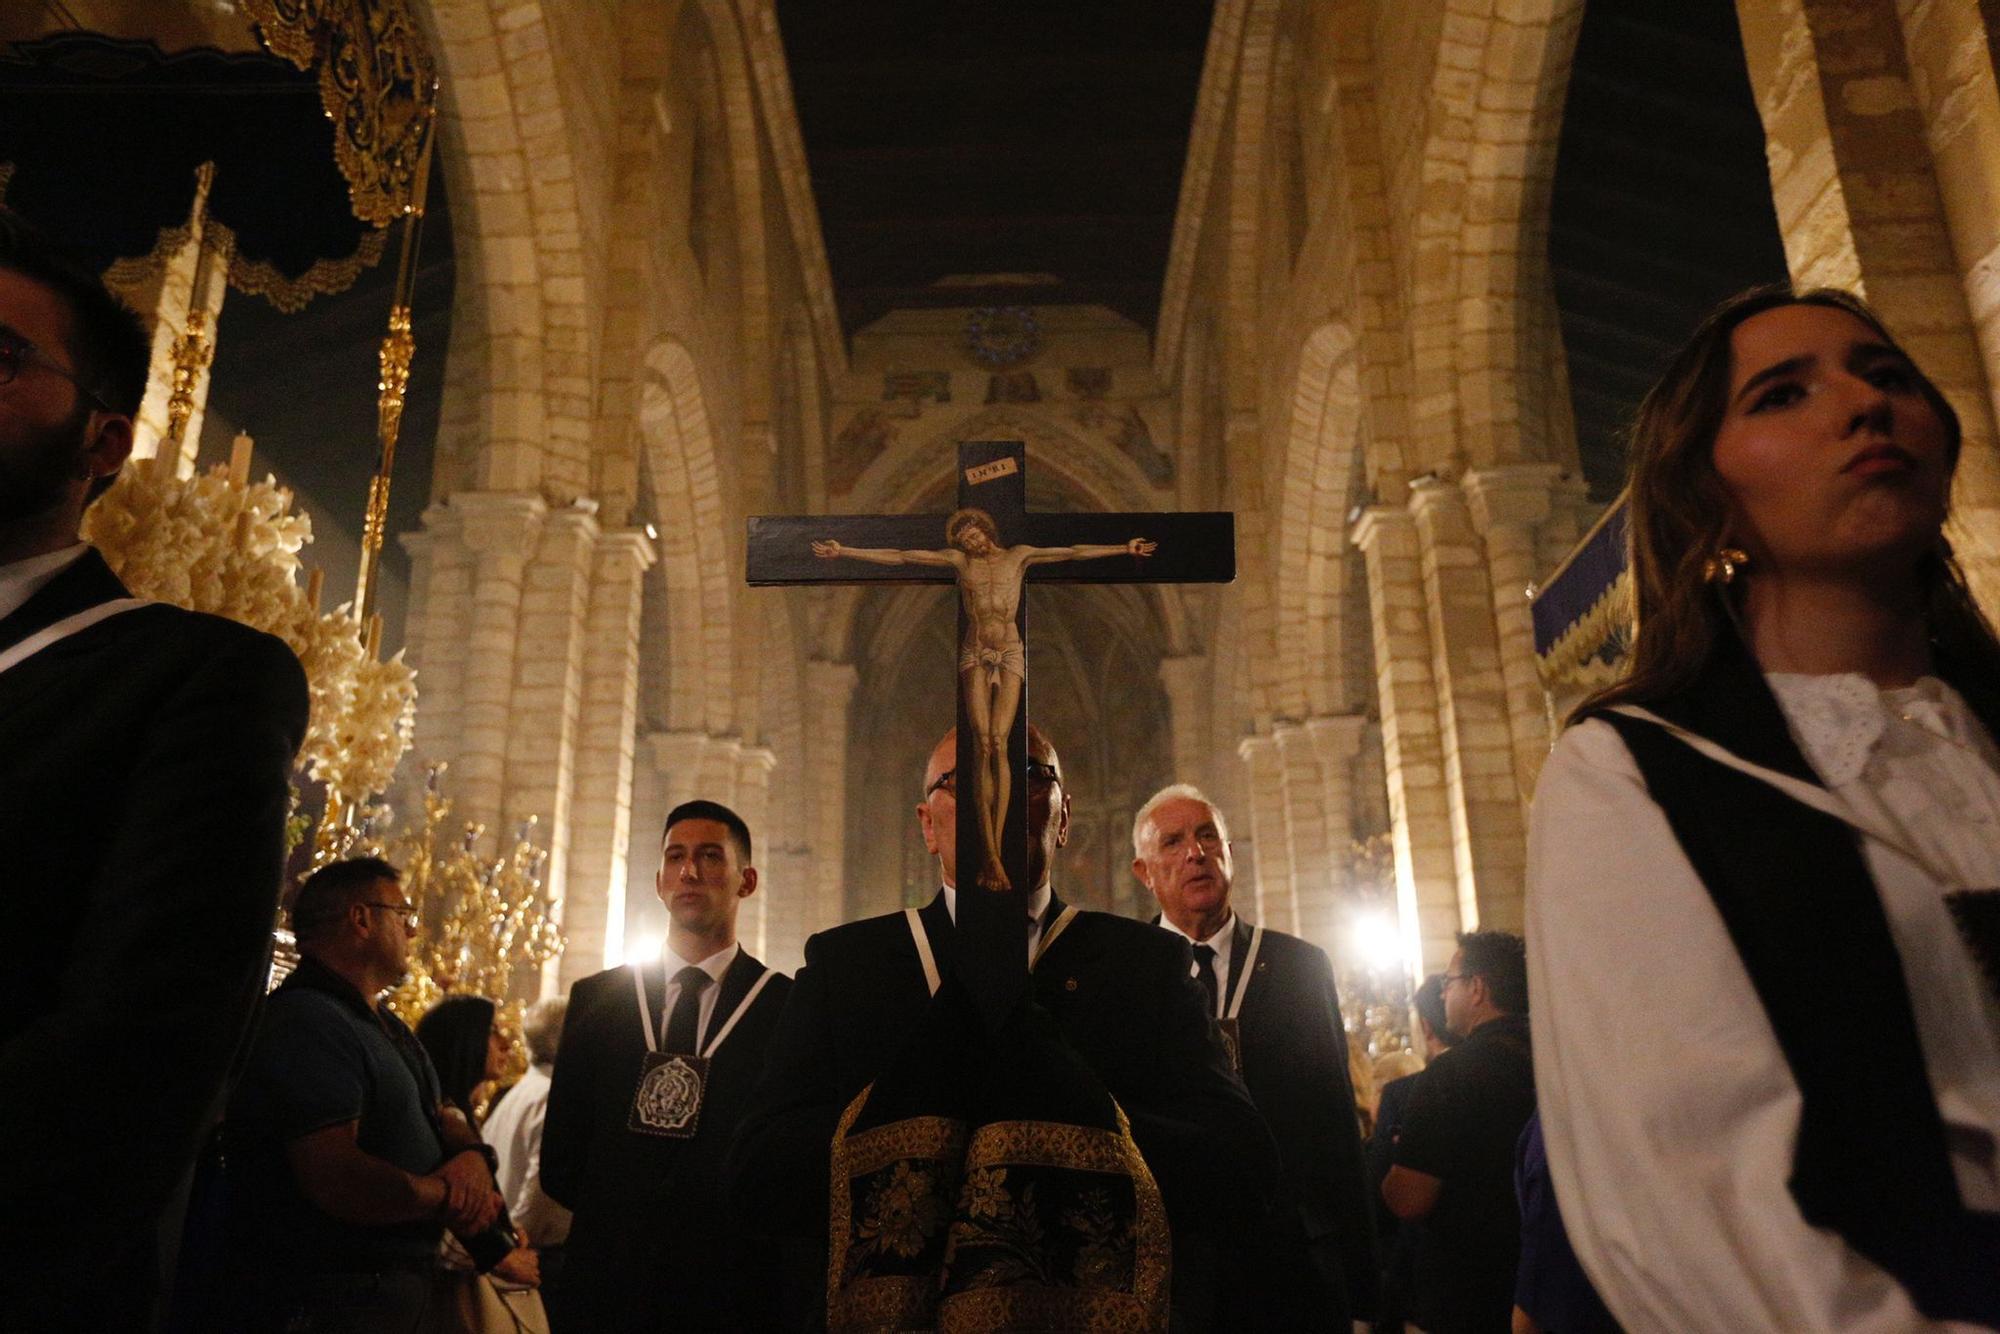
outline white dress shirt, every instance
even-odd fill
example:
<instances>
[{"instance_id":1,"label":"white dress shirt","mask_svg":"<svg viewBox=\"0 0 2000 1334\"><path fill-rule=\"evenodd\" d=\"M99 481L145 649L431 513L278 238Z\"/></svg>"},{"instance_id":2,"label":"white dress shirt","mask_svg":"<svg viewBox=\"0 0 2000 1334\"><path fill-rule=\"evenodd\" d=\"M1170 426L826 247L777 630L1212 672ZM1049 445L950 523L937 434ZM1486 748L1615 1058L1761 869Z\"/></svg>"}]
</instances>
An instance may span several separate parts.
<instances>
[{"instance_id":1,"label":"white dress shirt","mask_svg":"<svg viewBox=\"0 0 2000 1334\"><path fill-rule=\"evenodd\" d=\"M740 951L740 942L732 944L698 961L685 960L669 945L663 945L662 956L667 981L665 999L656 1034L657 1040L664 1041L666 1022L679 998L681 987L674 979L684 967L697 967L709 975L713 984L703 989L698 1001L696 1030L698 1044L704 1044L711 1036L711 1024L719 998L721 980Z\"/></svg>"},{"instance_id":2,"label":"white dress shirt","mask_svg":"<svg viewBox=\"0 0 2000 1334\"><path fill-rule=\"evenodd\" d=\"M504 1096L483 1126L483 1138L496 1151L495 1185L505 1200L509 1215L537 1248L561 1245L566 1240L572 1220L571 1211L544 1194L540 1177L540 1153L553 1067L536 1063Z\"/></svg>"},{"instance_id":3,"label":"white dress shirt","mask_svg":"<svg viewBox=\"0 0 2000 1334\"><path fill-rule=\"evenodd\" d=\"M1552 1173L1574 1247L1614 1315L1631 1332L1748 1329L1891 1331L1931 1329L1899 1284L1832 1233L1807 1225L1787 1187L1799 1127L1801 1095L1720 916L1615 730L1595 720L1566 731L1543 768L1530 823L1527 928L1537 1089ZM2000 855L2000 757L1961 697L1937 679L1885 693L1857 675L1768 677L1800 748L1828 787L1862 819L1910 846L1932 870L1869 837L1860 840L1904 969L1927 1073L1944 1119L1952 1165L1968 1208L2000 1208L2000 1011L1941 899L1951 887L1992 887Z\"/></svg>"},{"instance_id":4,"label":"white dress shirt","mask_svg":"<svg viewBox=\"0 0 2000 1334\"><path fill-rule=\"evenodd\" d=\"M1173 923L1163 913L1159 924L1166 929L1187 939L1191 945L1206 945L1214 951L1214 970L1217 983L1216 1018L1225 1017L1230 994L1229 981L1229 969L1236 919L1233 910L1222 925L1212 936L1198 941ZM1190 977L1199 977L1199 962L1191 965Z\"/></svg>"},{"instance_id":5,"label":"white dress shirt","mask_svg":"<svg viewBox=\"0 0 2000 1334\"><path fill-rule=\"evenodd\" d=\"M1028 916L1027 952L1031 964L1039 947L1043 929L1043 920L1053 896L1052 885L1045 883L1028 898ZM949 918L956 924L956 888L950 885L941 885Z\"/></svg>"},{"instance_id":6,"label":"white dress shirt","mask_svg":"<svg viewBox=\"0 0 2000 1334\"><path fill-rule=\"evenodd\" d=\"M0 620L10 615L89 550L88 544L80 542L60 550L0 565Z\"/></svg>"}]
</instances>

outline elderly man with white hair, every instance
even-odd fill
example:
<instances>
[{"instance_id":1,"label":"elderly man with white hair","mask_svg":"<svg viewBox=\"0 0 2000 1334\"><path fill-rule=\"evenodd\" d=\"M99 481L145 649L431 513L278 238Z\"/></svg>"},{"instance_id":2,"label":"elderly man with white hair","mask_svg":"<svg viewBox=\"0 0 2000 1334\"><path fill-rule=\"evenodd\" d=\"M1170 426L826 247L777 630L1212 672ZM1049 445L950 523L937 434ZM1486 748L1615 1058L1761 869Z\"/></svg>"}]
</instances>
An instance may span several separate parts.
<instances>
[{"instance_id":1,"label":"elderly man with white hair","mask_svg":"<svg viewBox=\"0 0 2000 1334\"><path fill-rule=\"evenodd\" d=\"M1326 952L1302 939L1243 921L1230 904L1233 868L1224 814L1197 788L1184 783L1165 787L1140 807L1133 826L1134 874L1152 892L1162 911L1156 923L1192 944L1195 970L1246 1085L1279 1144L1286 1190L1268 1237L1245 1239L1241 1255L1227 1258L1249 1267L1256 1281L1234 1283L1225 1297L1234 1326L1263 1329L1342 1329L1375 1313L1378 1279L1373 1247L1373 1223L1336 986Z\"/></svg>"}]
</instances>

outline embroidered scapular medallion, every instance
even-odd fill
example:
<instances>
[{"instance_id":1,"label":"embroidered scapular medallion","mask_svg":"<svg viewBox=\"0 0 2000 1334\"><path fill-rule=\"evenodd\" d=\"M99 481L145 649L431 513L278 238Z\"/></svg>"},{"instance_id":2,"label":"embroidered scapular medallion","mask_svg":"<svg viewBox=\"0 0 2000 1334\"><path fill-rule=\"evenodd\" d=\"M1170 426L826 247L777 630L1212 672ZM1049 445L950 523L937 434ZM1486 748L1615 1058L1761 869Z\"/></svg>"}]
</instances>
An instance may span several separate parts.
<instances>
[{"instance_id":1,"label":"embroidered scapular medallion","mask_svg":"<svg viewBox=\"0 0 2000 1334\"><path fill-rule=\"evenodd\" d=\"M1241 1079L1243 1072L1241 1048L1240 1020L1234 1015L1216 1020L1220 1032L1224 1047L1234 1073Z\"/></svg>"},{"instance_id":2,"label":"embroidered scapular medallion","mask_svg":"<svg viewBox=\"0 0 2000 1334\"><path fill-rule=\"evenodd\" d=\"M649 1052L645 1055L627 1126L634 1132L670 1138L690 1138L695 1134L703 1101L709 1064L708 1059L690 1054Z\"/></svg>"}]
</instances>

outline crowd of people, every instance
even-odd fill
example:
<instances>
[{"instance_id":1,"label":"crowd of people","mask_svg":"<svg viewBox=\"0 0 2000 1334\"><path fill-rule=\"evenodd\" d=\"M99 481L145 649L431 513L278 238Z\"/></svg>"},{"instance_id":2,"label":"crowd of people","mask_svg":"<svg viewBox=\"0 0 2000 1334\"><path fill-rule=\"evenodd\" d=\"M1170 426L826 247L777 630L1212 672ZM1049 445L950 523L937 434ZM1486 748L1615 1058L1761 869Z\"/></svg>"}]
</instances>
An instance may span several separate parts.
<instances>
[{"instance_id":1,"label":"crowd of people","mask_svg":"<svg viewBox=\"0 0 2000 1334\"><path fill-rule=\"evenodd\" d=\"M967 1045L974 1003L954 964L971 909L957 887L957 740L942 738L924 768L914 820L941 880L929 903L815 934L795 978L750 957L735 934L739 907L759 890L752 829L721 803L684 802L661 823L656 886L672 926L658 958L592 975L529 1015L530 1074L478 1111L505 1053L491 1001L450 997L411 1031L379 999L403 977L418 917L392 864L359 857L317 869L289 903L302 962L268 998L259 995L306 687L283 645L222 621L134 600L76 532L84 507L124 463L147 360L143 329L94 279L7 218L0 239L0 843L15 868L21 940L0 1012L0 1126L15 1149L0 1172L0 1328L68 1330L246 1331L633 1330L901 1327L884 1303L950 1304L999 1271L966 1267L995 1211L1091 1234L1044 1286L1112 1291L1172 1329L1664 1330L2000 1328L2000 651L1944 536L1962 434L1953 408L1861 301L1840 292L1764 289L1729 302L1697 331L1641 406L1633 434L1629 530L1640 630L1627 676L1574 713L1549 756L1532 810L1525 936L1473 929L1416 998L1423 1067L1381 1088L1365 1148L1350 1046L1326 953L1238 913L1225 812L1186 783L1162 789L1136 815L1132 871L1160 906L1151 924L1066 906L1058 890L1072 794L1054 741L1029 728L1023 995L989 1046ZM1039 1215L988 1169L968 1173L958 1216L921 1156L971 1151L897 1140L912 1125L997 1124L1055 1091L1115 1188Z\"/></svg>"}]
</instances>

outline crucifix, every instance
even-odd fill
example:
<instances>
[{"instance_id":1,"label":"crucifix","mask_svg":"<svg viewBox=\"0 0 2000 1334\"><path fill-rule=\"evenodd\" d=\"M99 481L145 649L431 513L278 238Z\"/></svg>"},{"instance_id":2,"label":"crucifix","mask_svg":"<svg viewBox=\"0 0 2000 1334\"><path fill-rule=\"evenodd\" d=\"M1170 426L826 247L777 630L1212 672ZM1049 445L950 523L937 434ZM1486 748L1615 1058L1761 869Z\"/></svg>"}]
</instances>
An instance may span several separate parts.
<instances>
[{"instance_id":1,"label":"crucifix","mask_svg":"<svg viewBox=\"0 0 2000 1334\"><path fill-rule=\"evenodd\" d=\"M1027 512L1023 447L1019 441L979 441L959 444L958 509L950 515L770 516L749 519L747 577L751 585L954 582L959 588L956 795L957 833L955 966L989 1028L997 1029L1026 991L1026 950L1028 838L1026 807L1028 788L1025 582L1228 582L1234 578L1234 516L1228 513L1140 513L1038 514Z\"/></svg>"}]
</instances>

